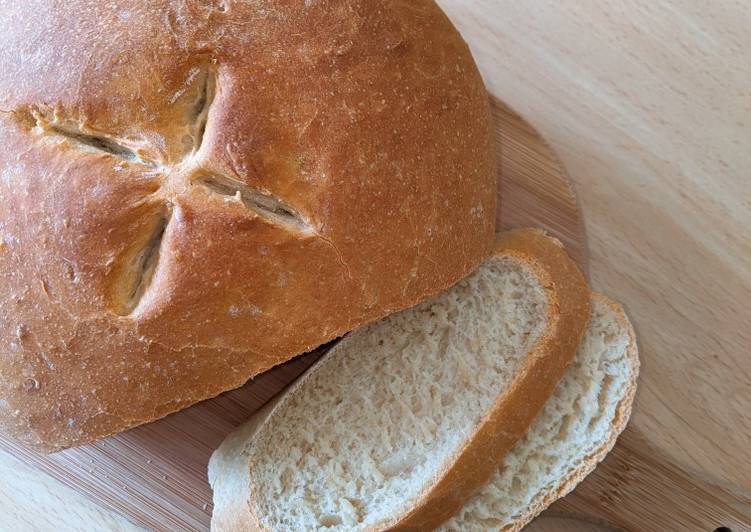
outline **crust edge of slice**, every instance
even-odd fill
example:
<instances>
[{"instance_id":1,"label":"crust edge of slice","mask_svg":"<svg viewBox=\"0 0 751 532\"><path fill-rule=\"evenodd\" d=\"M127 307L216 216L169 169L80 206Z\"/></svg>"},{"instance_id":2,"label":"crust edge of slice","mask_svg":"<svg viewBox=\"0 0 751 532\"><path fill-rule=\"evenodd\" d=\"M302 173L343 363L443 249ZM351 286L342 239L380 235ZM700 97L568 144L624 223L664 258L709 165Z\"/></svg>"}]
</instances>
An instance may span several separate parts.
<instances>
[{"instance_id":1,"label":"crust edge of slice","mask_svg":"<svg viewBox=\"0 0 751 532\"><path fill-rule=\"evenodd\" d=\"M537 229L516 229L500 234L497 239L493 254L512 257L526 264L537 276L547 298L546 325L508 389L499 396L457 454L453 464L439 475L437 482L427 488L413 509L401 518L385 524L383 528L399 530L416 530L433 529L454 515L474 492L488 482L501 459L525 433L550 396L574 357L587 327L590 313L590 293L583 275L558 240Z\"/></svg>"},{"instance_id":2,"label":"crust edge of slice","mask_svg":"<svg viewBox=\"0 0 751 532\"><path fill-rule=\"evenodd\" d=\"M596 300L608 307L612 312L614 317L629 338L625 356L629 364L630 373L627 387L622 396L619 400L614 413L614 418L611 424L609 437L584 456L579 466L561 479L554 489L550 490L530 507L527 512L515 521L511 526L503 528L501 532L517 532L521 530L551 505L568 494L589 475L593 472L612 450L618 438L622 434L629 422L636 393L640 366L640 362L635 332L632 324L622 306L613 300L602 294L594 292L591 295L592 300Z\"/></svg>"}]
</instances>

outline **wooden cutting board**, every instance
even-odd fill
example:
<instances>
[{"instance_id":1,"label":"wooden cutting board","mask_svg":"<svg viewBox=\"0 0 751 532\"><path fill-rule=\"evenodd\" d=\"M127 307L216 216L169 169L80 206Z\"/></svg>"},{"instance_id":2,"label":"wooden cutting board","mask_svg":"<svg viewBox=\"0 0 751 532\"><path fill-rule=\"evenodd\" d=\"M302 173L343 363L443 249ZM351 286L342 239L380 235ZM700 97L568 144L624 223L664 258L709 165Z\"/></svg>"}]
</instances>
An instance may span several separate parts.
<instances>
[{"instance_id":1,"label":"wooden cutting board","mask_svg":"<svg viewBox=\"0 0 751 532\"><path fill-rule=\"evenodd\" d=\"M301 357L259 377L244 387L156 422L90 445L49 456L38 455L7 440L0 439L0 447L89 496L99 503L124 515L135 523L154 530L207 530L211 513L211 492L206 479L206 468L210 454L226 435L317 360L322 350ZM751 529L751 499L746 495L715 487L696 475L691 475L650 451L648 442L635 430L627 430L611 456L577 491L554 508L555 512L571 514L631 530L711 530L725 525L735 532ZM498 222L500 229L524 226L543 227L563 241L570 253L586 272L587 254L583 229L576 200L563 169L554 155L535 130L500 102L494 100L494 111L498 125L497 142L500 161L499 195L502 199Z\"/></svg>"}]
</instances>

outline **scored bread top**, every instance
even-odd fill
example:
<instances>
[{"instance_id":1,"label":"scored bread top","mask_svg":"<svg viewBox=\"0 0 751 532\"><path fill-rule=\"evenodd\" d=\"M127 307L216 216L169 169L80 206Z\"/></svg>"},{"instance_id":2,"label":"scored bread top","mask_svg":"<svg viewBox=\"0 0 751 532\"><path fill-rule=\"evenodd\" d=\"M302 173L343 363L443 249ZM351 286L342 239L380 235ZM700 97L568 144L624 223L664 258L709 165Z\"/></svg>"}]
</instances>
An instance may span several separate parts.
<instances>
[{"instance_id":1,"label":"scored bread top","mask_svg":"<svg viewBox=\"0 0 751 532\"><path fill-rule=\"evenodd\" d=\"M159 417L242 384L256 374L372 320L413 305L451 285L474 269L492 249L495 217L495 160L487 93L466 44L432 0L345 0L334 2L115 0L73 0L66 2L8 2L0 19L0 364L0 430L44 451L80 444Z\"/></svg>"},{"instance_id":2,"label":"scored bread top","mask_svg":"<svg viewBox=\"0 0 751 532\"><path fill-rule=\"evenodd\" d=\"M489 477L500 458L520 437L557 382L574 353L588 318L588 292L583 279L558 242L537 231L513 231L499 238L495 254L477 272L437 298L352 333L279 399L277 405L228 438L211 459L210 476L216 508L211 522L216 530L285 530L327 528L333 530L428 529L443 522Z\"/></svg>"}]
</instances>

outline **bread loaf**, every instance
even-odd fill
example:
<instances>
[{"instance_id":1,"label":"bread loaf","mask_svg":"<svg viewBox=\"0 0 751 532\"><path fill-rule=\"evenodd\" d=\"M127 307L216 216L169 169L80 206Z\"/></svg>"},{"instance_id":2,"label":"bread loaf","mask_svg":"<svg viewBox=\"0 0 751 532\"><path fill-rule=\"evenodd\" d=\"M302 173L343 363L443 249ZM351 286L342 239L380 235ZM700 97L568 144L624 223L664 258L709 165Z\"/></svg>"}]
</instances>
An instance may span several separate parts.
<instances>
[{"instance_id":1,"label":"bread loaf","mask_svg":"<svg viewBox=\"0 0 751 532\"><path fill-rule=\"evenodd\" d=\"M490 253L494 236L496 186L492 132L486 92L466 44L432 0L250 1L93 0L4 2L0 26L0 298L0 431L45 452L79 444L152 420L245 383L252 376L368 322L415 304L461 280Z\"/></svg>"},{"instance_id":2,"label":"bread loaf","mask_svg":"<svg viewBox=\"0 0 751 532\"><path fill-rule=\"evenodd\" d=\"M361 530L405 529L426 531L448 519L472 493L488 480L502 457L523 434L556 385L577 350L589 316L589 292L580 273L558 242L536 231L524 230L507 233L498 240L495 253L478 271L439 297L351 333L279 399L275 406L262 413L225 441L212 457L208 473L214 492L213 529L226 531Z\"/></svg>"}]
</instances>

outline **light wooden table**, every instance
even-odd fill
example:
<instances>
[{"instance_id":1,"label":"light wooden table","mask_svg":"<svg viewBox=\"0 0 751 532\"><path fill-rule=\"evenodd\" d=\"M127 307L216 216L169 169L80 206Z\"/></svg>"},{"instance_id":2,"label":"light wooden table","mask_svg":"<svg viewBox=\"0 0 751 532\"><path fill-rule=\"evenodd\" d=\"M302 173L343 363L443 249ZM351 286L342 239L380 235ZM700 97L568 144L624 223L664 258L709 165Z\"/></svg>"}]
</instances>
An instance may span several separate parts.
<instances>
[{"instance_id":1,"label":"light wooden table","mask_svg":"<svg viewBox=\"0 0 751 532\"><path fill-rule=\"evenodd\" d=\"M751 353L751 4L742 1L650 0L444 0L440 2L468 37L491 91L524 115L555 147L576 183L586 223L591 254L591 273L594 286L624 303L635 321L645 362L634 422L662 452L690 470L712 471L717 478L751 490L749 447L751 428L751 378L747 359ZM131 530L127 522L93 506L85 498L9 457L0 454L0 530ZM535 531L590 530L574 523L543 519L534 526Z\"/></svg>"}]
</instances>

